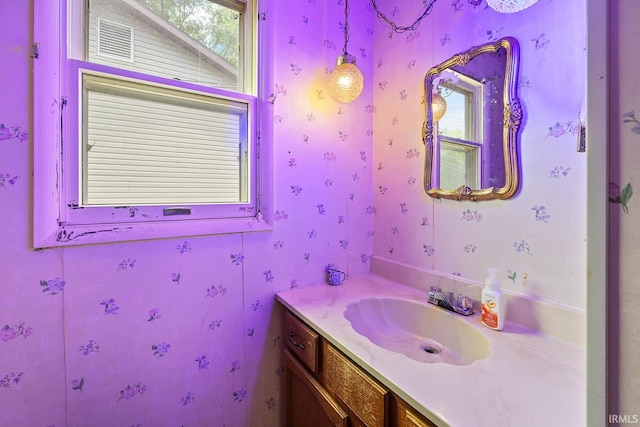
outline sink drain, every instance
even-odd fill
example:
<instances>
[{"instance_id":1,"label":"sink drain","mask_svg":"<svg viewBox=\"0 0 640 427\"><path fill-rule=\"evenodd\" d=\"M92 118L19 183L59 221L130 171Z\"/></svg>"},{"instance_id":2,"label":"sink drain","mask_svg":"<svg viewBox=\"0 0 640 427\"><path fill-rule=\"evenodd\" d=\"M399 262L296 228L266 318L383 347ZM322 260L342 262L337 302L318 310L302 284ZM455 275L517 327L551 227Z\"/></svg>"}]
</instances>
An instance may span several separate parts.
<instances>
[{"instance_id":1,"label":"sink drain","mask_svg":"<svg viewBox=\"0 0 640 427\"><path fill-rule=\"evenodd\" d=\"M440 353L440 349L431 345L424 345L420 348L425 352L431 354L438 354Z\"/></svg>"}]
</instances>

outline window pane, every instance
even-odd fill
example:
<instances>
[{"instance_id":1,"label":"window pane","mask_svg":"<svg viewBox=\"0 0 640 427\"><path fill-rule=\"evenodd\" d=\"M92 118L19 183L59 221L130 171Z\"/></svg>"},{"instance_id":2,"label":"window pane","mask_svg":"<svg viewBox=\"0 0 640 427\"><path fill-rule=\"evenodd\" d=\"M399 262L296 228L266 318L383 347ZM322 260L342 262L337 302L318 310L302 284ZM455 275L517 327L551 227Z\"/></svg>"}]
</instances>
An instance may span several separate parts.
<instances>
[{"instance_id":1,"label":"window pane","mask_svg":"<svg viewBox=\"0 0 640 427\"><path fill-rule=\"evenodd\" d=\"M468 121L467 116L467 96L460 92L448 89L443 95L447 104L447 109L445 115L438 121L438 131L441 134L460 139L469 139L468 134L467 125Z\"/></svg>"},{"instance_id":2,"label":"window pane","mask_svg":"<svg viewBox=\"0 0 640 427\"><path fill-rule=\"evenodd\" d=\"M478 170L477 166L478 158L478 148L476 147L442 141L440 143L440 188L447 189L455 189L462 185L466 185L472 188L478 188Z\"/></svg>"},{"instance_id":3,"label":"window pane","mask_svg":"<svg viewBox=\"0 0 640 427\"><path fill-rule=\"evenodd\" d=\"M133 82L85 74L83 78L86 127L83 140L83 168L82 205L150 205L173 204L233 203L247 202L247 146L248 106L244 103L231 101Z\"/></svg>"},{"instance_id":4,"label":"window pane","mask_svg":"<svg viewBox=\"0 0 640 427\"><path fill-rule=\"evenodd\" d=\"M238 8L234 9L206 0L90 0L88 26L87 60L93 62L125 69L198 84L238 91L243 91L241 53L242 36L240 15L242 3L238 3Z\"/></svg>"}]
</instances>

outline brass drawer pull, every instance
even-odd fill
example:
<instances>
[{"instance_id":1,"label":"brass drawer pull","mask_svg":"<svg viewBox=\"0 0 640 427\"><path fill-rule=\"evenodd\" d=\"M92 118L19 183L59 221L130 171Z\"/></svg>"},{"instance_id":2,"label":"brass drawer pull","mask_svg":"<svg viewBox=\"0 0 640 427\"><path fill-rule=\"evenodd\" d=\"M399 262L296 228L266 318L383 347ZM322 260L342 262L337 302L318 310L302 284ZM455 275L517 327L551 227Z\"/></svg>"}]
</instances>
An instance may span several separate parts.
<instances>
[{"instance_id":1,"label":"brass drawer pull","mask_svg":"<svg viewBox=\"0 0 640 427\"><path fill-rule=\"evenodd\" d=\"M295 340L296 334L289 332L288 335L289 340L292 345L303 350L305 349L305 345Z\"/></svg>"}]
</instances>

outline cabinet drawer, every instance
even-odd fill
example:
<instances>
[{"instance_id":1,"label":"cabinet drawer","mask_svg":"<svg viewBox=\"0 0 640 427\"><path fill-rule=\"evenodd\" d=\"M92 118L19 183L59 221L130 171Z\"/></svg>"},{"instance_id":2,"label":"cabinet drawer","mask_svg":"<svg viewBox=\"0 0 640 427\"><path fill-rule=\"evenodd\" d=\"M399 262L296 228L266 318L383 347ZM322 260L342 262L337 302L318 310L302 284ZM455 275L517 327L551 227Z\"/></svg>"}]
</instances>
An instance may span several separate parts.
<instances>
[{"instance_id":1,"label":"cabinet drawer","mask_svg":"<svg viewBox=\"0 0 640 427\"><path fill-rule=\"evenodd\" d=\"M316 374L318 371L319 335L309 328L299 319L289 311L285 310L283 326L284 337L286 345L310 371Z\"/></svg>"},{"instance_id":2,"label":"cabinet drawer","mask_svg":"<svg viewBox=\"0 0 640 427\"><path fill-rule=\"evenodd\" d=\"M326 388L346 404L357 417L368 427L385 427L385 415L387 411L388 391L331 345L323 341L322 346L324 378Z\"/></svg>"}]
</instances>

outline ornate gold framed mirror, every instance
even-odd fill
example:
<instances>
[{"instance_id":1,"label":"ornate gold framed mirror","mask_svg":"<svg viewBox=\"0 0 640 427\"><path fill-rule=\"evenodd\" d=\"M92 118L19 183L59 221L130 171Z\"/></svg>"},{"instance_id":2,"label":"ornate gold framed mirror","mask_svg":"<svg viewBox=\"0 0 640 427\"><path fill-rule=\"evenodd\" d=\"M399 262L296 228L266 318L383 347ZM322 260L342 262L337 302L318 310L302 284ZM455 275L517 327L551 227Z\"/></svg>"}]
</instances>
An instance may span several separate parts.
<instances>
[{"instance_id":1,"label":"ornate gold framed mirror","mask_svg":"<svg viewBox=\"0 0 640 427\"><path fill-rule=\"evenodd\" d=\"M429 195L436 198L477 201L491 199L508 199L517 193L520 181L520 168L518 152L519 132L522 122L522 108L517 92L519 57L519 46L516 38L506 37L494 42L471 48L450 58L429 70L425 77L425 120L423 128L423 141L426 147L425 188Z\"/></svg>"}]
</instances>

